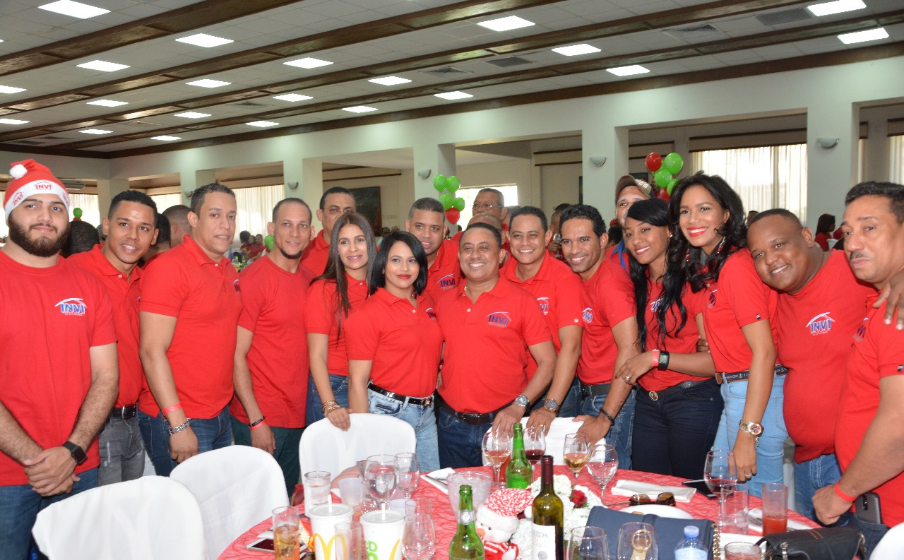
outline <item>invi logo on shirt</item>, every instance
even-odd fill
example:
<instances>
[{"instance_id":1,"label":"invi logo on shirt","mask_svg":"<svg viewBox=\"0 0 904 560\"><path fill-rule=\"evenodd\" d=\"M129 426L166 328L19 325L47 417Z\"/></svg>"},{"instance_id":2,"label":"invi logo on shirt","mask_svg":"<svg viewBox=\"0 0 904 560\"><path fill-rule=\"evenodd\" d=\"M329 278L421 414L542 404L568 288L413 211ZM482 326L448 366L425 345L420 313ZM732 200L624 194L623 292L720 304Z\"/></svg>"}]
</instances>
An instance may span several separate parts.
<instances>
[{"instance_id":1,"label":"invi logo on shirt","mask_svg":"<svg viewBox=\"0 0 904 560\"><path fill-rule=\"evenodd\" d=\"M437 283L442 290L451 289L455 287L456 283L454 274L448 274L443 276L437 280Z\"/></svg>"},{"instance_id":2,"label":"invi logo on shirt","mask_svg":"<svg viewBox=\"0 0 904 560\"><path fill-rule=\"evenodd\" d=\"M862 341L865 335L869 319L869 316L863 319L861 324L855 332L853 337L854 341L858 342Z\"/></svg>"},{"instance_id":3,"label":"invi logo on shirt","mask_svg":"<svg viewBox=\"0 0 904 560\"><path fill-rule=\"evenodd\" d=\"M806 326L812 336L827 334L831 331L832 325L836 320L829 316L831 312L825 312L816 316L809 321Z\"/></svg>"},{"instance_id":4,"label":"invi logo on shirt","mask_svg":"<svg viewBox=\"0 0 904 560\"><path fill-rule=\"evenodd\" d=\"M662 298L655 299L657 300L652 301L650 305L650 309L652 313L656 313L659 309L661 305L662 301Z\"/></svg>"},{"instance_id":5,"label":"invi logo on shirt","mask_svg":"<svg viewBox=\"0 0 904 560\"><path fill-rule=\"evenodd\" d=\"M537 297L537 301L540 307L540 308L544 315L548 315L549 309L549 297Z\"/></svg>"},{"instance_id":6,"label":"invi logo on shirt","mask_svg":"<svg viewBox=\"0 0 904 560\"><path fill-rule=\"evenodd\" d=\"M67 298L57 303L54 307L57 307L63 315L72 316L84 316L86 312L86 306L82 298Z\"/></svg>"},{"instance_id":7,"label":"invi logo on shirt","mask_svg":"<svg viewBox=\"0 0 904 560\"><path fill-rule=\"evenodd\" d=\"M582 318L585 323L589 324L593 322L593 307L586 307L582 312Z\"/></svg>"},{"instance_id":8,"label":"invi logo on shirt","mask_svg":"<svg viewBox=\"0 0 904 560\"><path fill-rule=\"evenodd\" d=\"M436 320L436 314L434 308L430 307L425 310L425 313L429 319Z\"/></svg>"},{"instance_id":9,"label":"invi logo on shirt","mask_svg":"<svg viewBox=\"0 0 904 560\"><path fill-rule=\"evenodd\" d=\"M716 294L718 290L719 289L715 289L710 292L710 293L708 297L708 307L711 308L715 306L716 302Z\"/></svg>"},{"instance_id":10,"label":"invi logo on shirt","mask_svg":"<svg viewBox=\"0 0 904 560\"><path fill-rule=\"evenodd\" d=\"M489 325L492 326L504 328L508 326L511 320L508 312L502 311L496 311L498 312L493 312L487 315Z\"/></svg>"}]
</instances>

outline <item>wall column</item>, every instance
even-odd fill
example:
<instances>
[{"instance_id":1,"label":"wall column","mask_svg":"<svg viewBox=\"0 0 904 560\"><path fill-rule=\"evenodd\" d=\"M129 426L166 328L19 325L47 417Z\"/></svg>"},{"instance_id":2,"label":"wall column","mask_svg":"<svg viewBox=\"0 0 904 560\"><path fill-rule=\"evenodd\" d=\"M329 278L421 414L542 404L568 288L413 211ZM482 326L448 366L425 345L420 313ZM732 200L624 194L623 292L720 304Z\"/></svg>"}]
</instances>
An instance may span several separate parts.
<instances>
[{"instance_id":1,"label":"wall column","mask_svg":"<svg viewBox=\"0 0 904 560\"><path fill-rule=\"evenodd\" d=\"M309 158L305 159L297 157L283 161L283 179L284 183L296 182L300 184L297 189L286 189L286 196L302 198L312 210L312 226L319 232L323 224L317 219L317 211L319 207L319 203L324 191L322 160L315 158Z\"/></svg>"},{"instance_id":2,"label":"wall column","mask_svg":"<svg viewBox=\"0 0 904 560\"><path fill-rule=\"evenodd\" d=\"M614 127L597 121L593 127L585 128L582 133L583 202L598 209L607 224L615 215L614 188L618 178L628 172L628 129L623 127ZM590 158L605 157L607 161L600 168L591 162Z\"/></svg>"},{"instance_id":3,"label":"wall column","mask_svg":"<svg viewBox=\"0 0 904 560\"><path fill-rule=\"evenodd\" d=\"M889 180L889 155L888 132L888 120L886 115L872 117L868 124L868 136L864 143L863 181L870 181L885 182Z\"/></svg>"},{"instance_id":4,"label":"wall column","mask_svg":"<svg viewBox=\"0 0 904 560\"><path fill-rule=\"evenodd\" d=\"M844 208L844 196L857 181L859 158L859 108L847 100L820 99L820 95L816 97L808 108L807 119L807 172L808 176L806 216L801 216L802 220L814 227L820 214L828 213L840 218ZM818 138L838 138L838 143L835 147L826 149L819 146ZM824 92L831 91L831 88L817 90Z\"/></svg>"},{"instance_id":5,"label":"wall column","mask_svg":"<svg viewBox=\"0 0 904 560\"><path fill-rule=\"evenodd\" d=\"M101 219L107 216L112 199L119 193L129 190L129 179L98 179L97 183L98 201Z\"/></svg>"},{"instance_id":6,"label":"wall column","mask_svg":"<svg viewBox=\"0 0 904 560\"><path fill-rule=\"evenodd\" d=\"M437 197L438 193L433 186L433 180L439 173L447 176L456 175L456 163L455 146L451 144L434 144L417 142L413 147L414 159L414 185L412 201L426 197ZM430 170L430 175L425 179L420 178L418 172Z\"/></svg>"}]
</instances>

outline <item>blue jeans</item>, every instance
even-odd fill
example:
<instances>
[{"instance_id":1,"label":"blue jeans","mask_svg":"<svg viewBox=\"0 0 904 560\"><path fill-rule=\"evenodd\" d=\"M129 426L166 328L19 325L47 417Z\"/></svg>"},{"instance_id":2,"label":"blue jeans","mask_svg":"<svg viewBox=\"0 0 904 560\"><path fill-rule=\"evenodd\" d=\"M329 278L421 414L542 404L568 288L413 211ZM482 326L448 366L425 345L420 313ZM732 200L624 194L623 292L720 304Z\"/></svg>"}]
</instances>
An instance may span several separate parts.
<instances>
[{"instance_id":1,"label":"blue jeans","mask_svg":"<svg viewBox=\"0 0 904 560\"><path fill-rule=\"evenodd\" d=\"M50 505L97 486L97 468L79 474L80 481L74 483L72 492L62 494L48 498L44 498L34 491L29 484L10 486L0 486L0 560L26 560L29 556L29 548L32 541L31 532L38 513Z\"/></svg>"},{"instance_id":2,"label":"blue jeans","mask_svg":"<svg viewBox=\"0 0 904 560\"><path fill-rule=\"evenodd\" d=\"M751 495L761 497L763 483L783 483L783 473L784 441L788 436L783 417L783 392L784 376L775 376L770 397L761 422L764 428L763 434L759 439L757 450L757 474L747 482ZM747 380L721 384L721 391L725 404L713 449L731 450L734 446L739 424L742 420L748 385Z\"/></svg>"},{"instance_id":3,"label":"blue jeans","mask_svg":"<svg viewBox=\"0 0 904 560\"><path fill-rule=\"evenodd\" d=\"M632 437L636 403L635 391L632 390L615 419L615 422L606 436L606 442L615 446L618 456L619 469L631 469ZM583 397L580 411L582 415L600 416L607 394Z\"/></svg>"},{"instance_id":4,"label":"blue jeans","mask_svg":"<svg viewBox=\"0 0 904 560\"><path fill-rule=\"evenodd\" d=\"M309 379L306 408L306 425L309 426L315 422L324 419L322 404L323 404L315 385L312 374ZM329 374L330 385L334 395L334 399L343 407L348 408L348 378L344 376Z\"/></svg>"},{"instance_id":5,"label":"blue jeans","mask_svg":"<svg viewBox=\"0 0 904 560\"><path fill-rule=\"evenodd\" d=\"M816 516L812 500L816 491L823 487L833 485L841 478L841 471L835 454L826 454L794 465L796 511L801 514L816 522L821 523ZM838 521L831 526L849 525L852 514L849 512L842 515Z\"/></svg>"},{"instance_id":6,"label":"blue jeans","mask_svg":"<svg viewBox=\"0 0 904 560\"><path fill-rule=\"evenodd\" d=\"M724 405L719 386L713 378L659 397L656 401L651 399L648 391L638 388L634 428L635 437L632 444L632 467L637 470L692 479L701 479L707 452L711 449L718 427Z\"/></svg>"},{"instance_id":7,"label":"blue jeans","mask_svg":"<svg viewBox=\"0 0 904 560\"><path fill-rule=\"evenodd\" d=\"M142 476L145 467L144 454L144 447L137 416L127 420L120 418L109 418L99 437L99 447L101 462L98 472L98 486L137 479Z\"/></svg>"},{"instance_id":8,"label":"blue jeans","mask_svg":"<svg viewBox=\"0 0 904 560\"><path fill-rule=\"evenodd\" d=\"M170 435L168 431L168 427L160 411L156 417L152 417L139 411L139 423L148 453L158 476L169 476L171 472L179 463L172 459L169 444ZM230 416L227 406L216 417L209 419L192 419L191 427L198 440L198 454L232 445L232 433Z\"/></svg>"},{"instance_id":9,"label":"blue jeans","mask_svg":"<svg viewBox=\"0 0 904 560\"><path fill-rule=\"evenodd\" d=\"M848 514L850 518L849 526L855 527L860 530L864 536L866 541L865 546L868 559L875 548L884 536L889 530L888 526L884 524L878 524L866 522L858 519L852 514Z\"/></svg>"},{"instance_id":10,"label":"blue jeans","mask_svg":"<svg viewBox=\"0 0 904 560\"><path fill-rule=\"evenodd\" d=\"M299 445L304 428L284 428L269 426L274 434L275 444L274 456L283 473L288 496L292 495L300 479ZM231 416L232 429L235 445L251 446L251 432L247 424Z\"/></svg>"},{"instance_id":11,"label":"blue jeans","mask_svg":"<svg viewBox=\"0 0 904 560\"><path fill-rule=\"evenodd\" d=\"M419 406L400 401L368 389L369 413L393 416L406 422L414 428L416 437L416 452L421 472L430 472L440 468L436 419L433 405L427 406Z\"/></svg>"},{"instance_id":12,"label":"blue jeans","mask_svg":"<svg viewBox=\"0 0 904 560\"><path fill-rule=\"evenodd\" d=\"M439 411L438 436L440 464L442 468L453 468L478 467L483 465L482 454L482 442L484 434L492 427L492 421L477 425L468 424L462 421L446 410L441 407Z\"/></svg>"}]
</instances>

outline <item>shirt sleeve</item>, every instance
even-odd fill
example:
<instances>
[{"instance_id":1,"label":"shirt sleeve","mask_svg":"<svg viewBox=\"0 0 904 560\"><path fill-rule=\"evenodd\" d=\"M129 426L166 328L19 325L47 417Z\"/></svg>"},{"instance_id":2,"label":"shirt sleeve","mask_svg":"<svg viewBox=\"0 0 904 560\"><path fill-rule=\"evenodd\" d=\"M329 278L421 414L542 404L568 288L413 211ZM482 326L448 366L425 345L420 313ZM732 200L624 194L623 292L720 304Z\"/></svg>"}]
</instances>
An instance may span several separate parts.
<instances>
[{"instance_id":1,"label":"shirt sleeve","mask_svg":"<svg viewBox=\"0 0 904 560\"><path fill-rule=\"evenodd\" d=\"M582 326L581 320L583 307L582 288L582 282L578 275L568 272L568 275L563 275L555 281L557 311L556 312L556 324L558 328L569 326Z\"/></svg>"},{"instance_id":2,"label":"shirt sleeve","mask_svg":"<svg viewBox=\"0 0 904 560\"><path fill-rule=\"evenodd\" d=\"M330 335L332 324L334 319L331 300L335 291L327 288L326 281L321 280L314 283L309 289L306 296L305 307L305 321L307 332Z\"/></svg>"},{"instance_id":3,"label":"shirt sleeve","mask_svg":"<svg viewBox=\"0 0 904 560\"><path fill-rule=\"evenodd\" d=\"M614 326L626 319L636 317L636 312L634 292L634 287L627 273L617 264L607 261L600 266L609 266L609 273L605 282L598 283L598 296L604 307L604 312L610 326Z\"/></svg>"},{"instance_id":4,"label":"shirt sleeve","mask_svg":"<svg viewBox=\"0 0 904 560\"><path fill-rule=\"evenodd\" d=\"M98 280L95 299L97 312L95 314L95 321L90 344L91 347L103 346L118 341L115 329L115 325L113 319L113 309L112 304L108 295Z\"/></svg>"},{"instance_id":5,"label":"shirt sleeve","mask_svg":"<svg viewBox=\"0 0 904 560\"><path fill-rule=\"evenodd\" d=\"M748 253L747 258L740 252L747 250L742 249L730 257L729 261L725 263L719 277L719 295L728 298L729 305L734 312L738 326L742 327L764 319L770 319L775 306L770 304L770 298L774 303L775 299L770 293L771 289L762 282L756 272Z\"/></svg>"},{"instance_id":6,"label":"shirt sleeve","mask_svg":"<svg viewBox=\"0 0 904 560\"><path fill-rule=\"evenodd\" d=\"M140 311L148 312L173 317L177 317L183 303L187 296L187 284L184 277L183 272L180 268L171 266L173 258L156 262L154 266L146 269L141 279L141 288L142 294L139 307Z\"/></svg>"},{"instance_id":7,"label":"shirt sleeve","mask_svg":"<svg viewBox=\"0 0 904 560\"><path fill-rule=\"evenodd\" d=\"M886 325L882 319L885 315L887 302L873 315L872 321L876 327L876 341L880 379L888 376L904 374L904 331L898 331L894 325Z\"/></svg>"},{"instance_id":8,"label":"shirt sleeve","mask_svg":"<svg viewBox=\"0 0 904 560\"><path fill-rule=\"evenodd\" d=\"M373 360L377 350L382 331L380 322L377 318L379 311L373 307L379 302L369 300L355 313L350 315L343 323L343 328L345 332L346 341L354 340L353 344L346 344L348 360ZM384 312L384 321L386 316Z\"/></svg>"}]
</instances>

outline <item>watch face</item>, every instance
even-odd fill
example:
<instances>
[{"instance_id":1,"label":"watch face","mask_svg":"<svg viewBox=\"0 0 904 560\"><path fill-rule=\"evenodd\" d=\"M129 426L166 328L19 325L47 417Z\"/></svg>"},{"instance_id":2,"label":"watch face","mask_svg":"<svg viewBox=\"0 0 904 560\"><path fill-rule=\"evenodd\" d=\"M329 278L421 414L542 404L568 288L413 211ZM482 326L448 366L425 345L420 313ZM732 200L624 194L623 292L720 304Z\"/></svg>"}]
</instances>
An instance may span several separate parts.
<instances>
[{"instance_id":1,"label":"watch face","mask_svg":"<svg viewBox=\"0 0 904 560\"><path fill-rule=\"evenodd\" d=\"M763 432L763 427L761 424L753 422L745 422L743 428L746 431L752 435L757 436L761 435Z\"/></svg>"},{"instance_id":2,"label":"watch face","mask_svg":"<svg viewBox=\"0 0 904 560\"><path fill-rule=\"evenodd\" d=\"M529 405L529 400L526 396L520 395L522 396L518 396L515 400L515 403L520 406L525 406L525 407Z\"/></svg>"},{"instance_id":3,"label":"watch face","mask_svg":"<svg viewBox=\"0 0 904 560\"><path fill-rule=\"evenodd\" d=\"M557 402L553 399L547 399L547 400L544 405L544 409L545 408L552 411L556 409L559 406Z\"/></svg>"}]
</instances>

